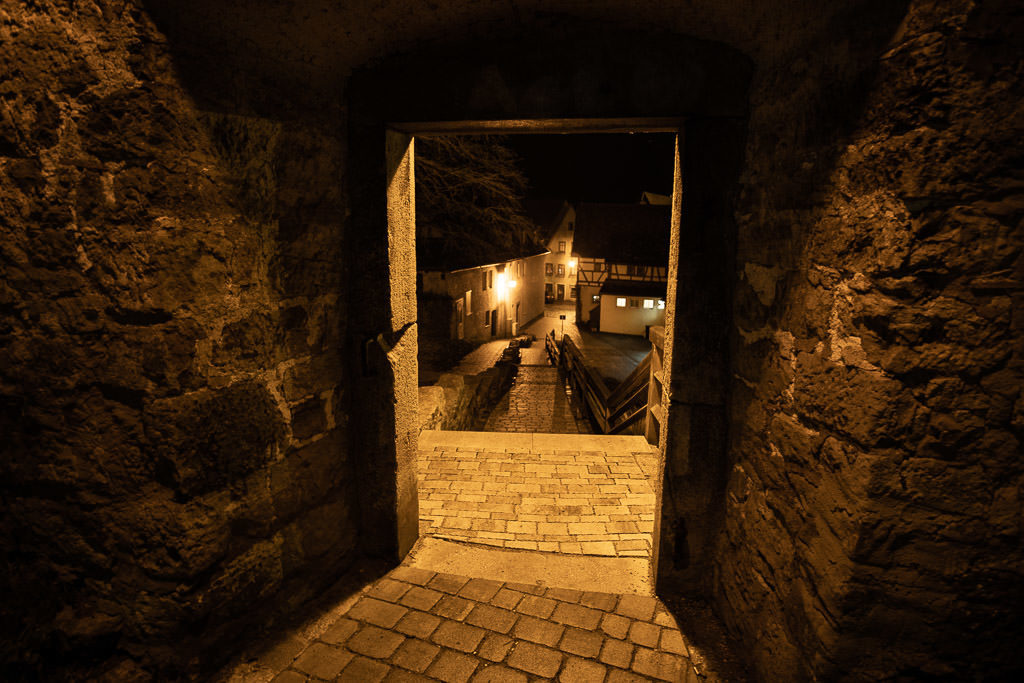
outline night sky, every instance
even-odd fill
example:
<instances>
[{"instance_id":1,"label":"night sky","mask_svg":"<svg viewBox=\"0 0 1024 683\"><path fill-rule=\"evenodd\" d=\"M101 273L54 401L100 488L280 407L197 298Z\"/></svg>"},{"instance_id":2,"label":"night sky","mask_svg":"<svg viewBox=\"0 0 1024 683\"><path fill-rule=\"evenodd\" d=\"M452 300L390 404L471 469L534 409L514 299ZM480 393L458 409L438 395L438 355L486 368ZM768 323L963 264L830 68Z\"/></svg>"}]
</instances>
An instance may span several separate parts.
<instances>
[{"instance_id":1,"label":"night sky","mask_svg":"<svg viewBox=\"0 0 1024 683\"><path fill-rule=\"evenodd\" d=\"M509 135L504 144L520 155L522 168L530 183L528 199L566 199L572 201L638 203L643 190L667 195L671 193L673 168L673 134L579 134Z\"/></svg>"}]
</instances>

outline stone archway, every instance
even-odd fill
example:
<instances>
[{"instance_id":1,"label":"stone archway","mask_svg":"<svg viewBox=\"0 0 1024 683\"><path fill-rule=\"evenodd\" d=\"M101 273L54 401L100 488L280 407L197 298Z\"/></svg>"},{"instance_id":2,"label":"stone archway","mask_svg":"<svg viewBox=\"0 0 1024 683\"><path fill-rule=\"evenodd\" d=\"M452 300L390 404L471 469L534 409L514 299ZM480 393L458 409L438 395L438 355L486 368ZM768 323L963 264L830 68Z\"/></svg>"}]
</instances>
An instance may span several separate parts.
<instances>
[{"instance_id":1,"label":"stone archway","mask_svg":"<svg viewBox=\"0 0 1024 683\"><path fill-rule=\"evenodd\" d=\"M364 534L368 551L400 558L416 540L416 385L414 217L411 204L413 136L426 134L678 130L666 346L666 429L660 442L665 483L655 530L659 583L694 592L701 590L704 550L715 533L725 482L727 339L735 242L730 200L742 157L750 63L743 55L723 45L676 36L587 29L547 32L487 46L464 46L394 57L353 75L348 93L350 118L352 243L362 265L350 281L353 338L360 341L350 354L360 384L353 388L353 453L359 454Z\"/></svg>"}]
</instances>

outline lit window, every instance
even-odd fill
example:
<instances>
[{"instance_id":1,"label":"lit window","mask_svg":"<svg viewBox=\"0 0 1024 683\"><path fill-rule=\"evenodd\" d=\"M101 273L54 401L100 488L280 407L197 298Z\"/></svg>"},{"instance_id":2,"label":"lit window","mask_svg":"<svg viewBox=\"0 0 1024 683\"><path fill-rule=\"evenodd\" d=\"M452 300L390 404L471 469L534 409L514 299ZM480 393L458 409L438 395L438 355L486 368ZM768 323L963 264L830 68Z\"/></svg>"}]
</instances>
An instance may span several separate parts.
<instances>
[{"instance_id":1,"label":"lit window","mask_svg":"<svg viewBox=\"0 0 1024 683\"><path fill-rule=\"evenodd\" d=\"M488 275L488 287L489 287L493 288L493 282L494 272L489 270Z\"/></svg>"},{"instance_id":2,"label":"lit window","mask_svg":"<svg viewBox=\"0 0 1024 683\"><path fill-rule=\"evenodd\" d=\"M643 304L643 308L648 309L653 309L656 302L652 299L644 299Z\"/></svg>"},{"instance_id":3,"label":"lit window","mask_svg":"<svg viewBox=\"0 0 1024 683\"><path fill-rule=\"evenodd\" d=\"M465 308L467 315L472 315L472 291L470 290L465 292Z\"/></svg>"},{"instance_id":4,"label":"lit window","mask_svg":"<svg viewBox=\"0 0 1024 683\"><path fill-rule=\"evenodd\" d=\"M657 308L660 309L664 309L665 307L665 300L661 299L658 300Z\"/></svg>"},{"instance_id":5,"label":"lit window","mask_svg":"<svg viewBox=\"0 0 1024 683\"><path fill-rule=\"evenodd\" d=\"M619 307L626 307L627 305L627 299L624 297L617 297L616 300L616 306Z\"/></svg>"},{"instance_id":6,"label":"lit window","mask_svg":"<svg viewBox=\"0 0 1024 683\"><path fill-rule=\"evenodd\" d=\"M557 264L557 276L560 277L564 277L565 275L565 268L564 264Z\"/></svg>"},{"instance_id":7,"label":"lit window","mask_svg":"<svg viewBox=\"0 0 1024 683\"><path fill-rule=\"evenodd\" d=\"M592 296L592 303L599 303L600 301L600 296L596 294Z\"/></svg>"},{"instance_id":8,"label":"lit window","mask_svg":"<svg viewBox=\"0 0 1024 683\"><path fill-rule=\"evenodd\" d=\"M548 277L549 276L553 275L553 264L551 263L545 263L545 273Z\"/></svg>"},{"instance_id":9,"label":"lit window","mask_svg":"<svg viewBox=\"0 0 1024 683\"><path fill-rule=\"evenodd\" d=\"M564 241L559 241L558 248L558 252L561 253L565 253L566 249L566 242Z\"/></svg>"}]
</instances>

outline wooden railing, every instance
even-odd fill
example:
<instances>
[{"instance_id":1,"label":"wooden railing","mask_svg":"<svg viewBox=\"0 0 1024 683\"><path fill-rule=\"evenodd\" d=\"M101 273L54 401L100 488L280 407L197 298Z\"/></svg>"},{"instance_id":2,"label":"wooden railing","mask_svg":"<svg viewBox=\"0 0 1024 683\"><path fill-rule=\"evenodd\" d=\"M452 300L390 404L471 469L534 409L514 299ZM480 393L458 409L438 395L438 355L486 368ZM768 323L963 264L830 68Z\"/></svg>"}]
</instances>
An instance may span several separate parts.
<instances>
[{"instance_id":1,"label":"wooden railing","mask_svg":"<svg viewBox=\"0 0 1024 683\"><path fill-rule=\"evenodd\" d=\"M647 414L648 389L650 381L651 354L649 353L624 381L613 390L609 390L603 380L586 364L583 354L569 336L563 336L561 342L556 342L553 331L545 340L545 347L552 363L562 371L569 386L573 407L578 412L585 411L600 430L604 434L644 433L644 419Z\"/></svg>"}]
</instances>

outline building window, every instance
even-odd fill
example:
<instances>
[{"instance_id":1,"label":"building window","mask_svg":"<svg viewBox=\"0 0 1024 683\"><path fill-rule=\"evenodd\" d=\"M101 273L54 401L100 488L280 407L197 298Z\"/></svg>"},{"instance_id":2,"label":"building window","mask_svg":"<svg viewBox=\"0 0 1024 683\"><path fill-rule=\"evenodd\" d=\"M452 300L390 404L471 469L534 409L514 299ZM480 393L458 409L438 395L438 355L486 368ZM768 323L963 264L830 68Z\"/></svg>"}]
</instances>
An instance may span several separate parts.
<instances>
[{"instance_id":1,"label":"building window","mask_svg":"<svg viewBox=\"0 0 1024 683\"><path fill-rule=\"evenodd\" d=\"M517 263L517 272L520 277L523 275L524 271L524 265L521 261Z\"/></svg>"},{"instance_id":2,"label":"building window","mask_svg":"<svg viewBox=\"0 0 1024 683\"><path fill-rule=\"evenodd\" d=\"M660 310L665 308L665 300L663 299L659 299L658 301L657 308Z\"/></svg>"},{"instance_id":3,"label":"building window","mask_svg":"<svg viewBox=\"0 0 1024 683\"><path fill-rule=\"evenodd\" d=\"M643 308L648 309L654 309L655 305L655 301L652 299L644 299L643 302Z\"/></svg>"},{"instance_id":4,"label":"building window","mask_svg":"<svg viewBox=\"0 0 1024 683\"><path fill-rule=\"evenodd\" d=\"M482 290L486 290L487 288L487 272L485 271L483 272L482 273Z\"/></svg>"},{"instance_id":5,"label":"building window","mask_svg":"<svg viewBox=\"0 0 1024 683\"><path fill-rule=\"evenodd\" d=\"M574 223L573 221L569 221L568 224L568 231L571 232L574 230Z\"/></svg>"},{"instance_id":6,"label":"building window","mask_svg":"<svg viewBox=\"0 0 1024 683\"><path fill-rule=\"evenodd\" d=\"M565 268L564 264L557 264L557 276L560 277L564 277L565 275Z\"/></svg>"},{"instance_id":7,"label":"building window","mask_svg":"<svg viewBox=\"0 0 1024 683\"><path fill-rule=\"evenodd\" d=\"M627 305L627 299L624 297L617 297L616 300L616 307L626 307Z\"/></svg>"},{"instance_id":8,"label":"building window","mask_svg":"<svg viewBox=\"0 0 1024 683\"><path fill-rule=\"evenodd\" d=\"M599 303L600 301L600 295L596 294L595 294L593 295L592 296L592 303Z\"/></svg>"},{"instance_id":9,"label":"building window","mask_svg":"<svg viewBox=\"0 0 1024 683\"><path fill-rule=\"evenodd\" d=\"M465 300L465 310L467 315L472 315L472 290L470 290L465 292L464 298Z\"/></svg>"},{"instance_id":10,"label":"building window","mask_svg":"<svg viewBox=\"0 0 1024 683\"><path fill-rule=\"evenodd\" d=\"M577 298L578 294L578 286L572 286L570 289L570 298L574 299Z\"/></svg>"},{"instance_id":11,"label":"building window","mask_svg":"<svg viewBox=\"0 0 1024 683\"><path fill-rule=\"evenodd\" d=\"M570 267L569 270L569 276L572 277L575 273L575 269L572 267Z\"/></svg>"},{"instance_id":12,"label":"building window","mask_svg":"<svg viewBox=\"0 0 1024 683\"><path fill-rule=\"evenodd\" d=\"M606 261L603 265L603 270L606 272L611 272L612 268L612 264Z\"/></svg>"},{"instance_id":13,"label":"building window","mask_svg":"<svg viewBox=\"0 0 1024 683\"><path fill-rule=\"evenodd\" d=\"M639 300L634 298L631 298L629 304L630 302L630 307L637 308L639 308L640 304Z\"/></svg>"},{"instance_id":14,"label":"building window","mask_svg":"<svg viewBox=\"0 0 1024 683\"><path fill-rule=\"evenodd\" d=\"M553 275L553 264L551 263L545 263L545 275L549 276Z\"/></svg>"},{"instance_id":15,"label":"building window","mask_svg":"<svg viewBox=\"0 0 1024 683\"><path fill-rule=\"evenodd\" d=\"M566 242L564 241L559 241L558 246L558 253L565 253L566 249Z\"/></svg>"},{"instance_id":16,"label":"building window","mask_svg":"<svg viewBox=\"0 0 1024 683\"><path fill-rule=\"evenodd\" d=\"M493 288L493 280L494 272L489 270L488 275L488 286L489 288Z\"/></svg>"}]
</instances>

